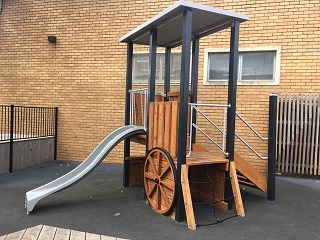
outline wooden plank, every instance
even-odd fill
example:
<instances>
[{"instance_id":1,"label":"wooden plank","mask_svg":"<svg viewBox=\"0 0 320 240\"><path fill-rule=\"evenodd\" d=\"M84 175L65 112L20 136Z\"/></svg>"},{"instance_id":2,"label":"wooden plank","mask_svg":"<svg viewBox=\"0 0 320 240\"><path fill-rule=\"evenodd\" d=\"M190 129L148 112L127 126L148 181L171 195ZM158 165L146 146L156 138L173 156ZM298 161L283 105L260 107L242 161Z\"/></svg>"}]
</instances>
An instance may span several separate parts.
<instances>
[{"instance_id":1,"label":"wooden plank","mask_svg":"<svg viewBox=\"0 0 320 240\"><path fill-rule=\"evenodd\" d=\"M237 178L235 162L231 160L230 165L230 173L232 189L233 192L235 205L237 213L239 216L244 217L245 215L242 199L242 198L239 185L238 178Z\"/></svg>"},{"instance_id":2,"label":"wooden plank","mask_svg":"<svg viewBox=\"0 0 320 240\"><path fill-rule=\"evenodd\" d=\"M100 235L95 234L91 233L86 233L86 240L101 240Z\"/></svg>"},{"instance_id":3,"label":"wooden plank","mask_svg":"<svg viewBox=\"0 0 320 240\"><path fill-rule=\"evenodd\" d=\"M170 154L170 142L171 124L171 120L172 102L166 102L165 111L165 115L164 132L164 149L166 149Z\"/></svg>"},{"instance_id":4,"label":"wooden plank","mask_svg":"<svg viewBox=\"0 0 320 240\"><path fill-rule=\"evenodd\" d=\"M266 177L259 172L253 167L245 160L238 154L236 152L234 155L234 160L236 168L240 173L248 179L260 189L261 191L266 192L267 190L267 181Z\"/></svg>"},{"instance_id":5,"label":"wooden plank","mask_svg":"<svg viewBox=\"0 0 320 240\"><path fill-rule=\"evenodd\" d=\"M317 102L317 110L316 131L316 138L315 142L316 142L315 150L314 171L314 175L320 175L320 156L319 154L318 156L318 151L320 155L319 147L319 136L320 114L320 95L318 95ZM318 168L318 172L317 170Z\"/></svg>"},{"instance_id":6,"label":"wooden plank","mask_svg":"<svg viewBox=\"0 0 320 240\"><path fill-rule=\"evenodd\" d=\"M311 151L311 144L312 126L312 109L313 99L312 95L309 95L308 113L308 124L307 141L307 145L306 162L306 166L305 173L308 174L311 167L311 155L310 157Z\"/></svg>"},{"instance_id":7,"label":"wooden plank","mask_svg":"<svg viewBox=\"0 0 320 240\"><path fill-rule=\"evenodd\" d=\"M288 98L287 119L287 130L286 134L287 134L285 147L286 152L285 165L285 172L292 172L289 169L289 159L290 153L291 137L290 138L291 130L291 96L289 93Z\"/></svg>"},{"instance_id":8,"label":"wooden plank","mask_svg":"<svg viewBox=\"0 0 320 240\"><path fill-rule=\"evenodd\" d=\"M118 240L122 238L116 238L114 237L101 235L101 240Z\"/></svg>"},{"instance_id":9,"label":"wooden plank","mask_svg":"<svg viewBox=\"0 0 320 240\"><path fill-rule=\"evenodd\" d=\"M134 104L135 122L134 120L135 125L139 126L143 126L143 116L142 99L143 95L141 94L136 94L134 95L135 99Z\"/></svg>"},{"instance_id":10,"label":"wooden plank","mask_svg":"<svg viewBox=\"0 0 320 240\"><path fill-rule=\"evenodd\" d=\"M68 229L58 228L57 227L55 236L54 240L69 240L70 236L71 230Z\"/></svg>"},{"instance_id":11,"label":"wooden plank","mask_svg":"<svg viewBox=\"0 0 320 240\"><path fill-rule=\"evenodd\" d=\"M24 234L22 238L20 239L25 240L34 240L38 239L38 235L39 236L43 226L42 225L38 225L27 229Z\"/></svg>"},{"instance_id":12,"label":"wooden plank","mask_svg":"<svg viewBox=\"0 0 320 240\"><path fill-rule=\"evenodd\" d=\"M208 151L205 147L200 144L196 143L192 144L192 151L196 151L194 152L201 151L206 151L207 152Z\"/></svg>"},{"instance_id":13,"label":"wooden plank","mask_svg":"<svg viewBox=\"0 0 320 240\"><path fill-rule=\"evenodd\" d=\"M300 97L300 134L299 143L298 166L298 174L302 173L301 172L302 162L303 142L303 136L304 118L304 108L305 96L304 98L301 94Z\"/></svg>"},{"instance_id":14,"label":"wooden plank","mask_svg":"<svg viewBox=\"0 0 320 240\"><path fill-rule=\"evenodd\" d=\"M70 240L86 240L86 234L87 233L78 231L74 230L71 230L70 236Z\"/></svg>"},{"instance_id":15,"label":"wooden plank","mask_svg":"<svg viewBox=\"0 0 320 240\"><path fill-rule=\"evenodd\" d=\"M297 171L298 154L299 142L299 134L300 118L299 120L300 112L300 98L298 96L295 98L296 106L296 117L295 122L296 120L295 129L295 143L294 158L293 163L294 161L294 166L293 173L296 173Z\"/></svg>"},{"instance_id":16,"label":"wooden plank","mask_svg":"<svg viewBox=\"0 0 320 240\"><path fill-rule=\"evenodd\" d=\"M285 170L285 158L286 142L287 120L287 107L288 99L287 101L288 95L286 95L285 98L284 103L284 107L283 112L284 110L283 119L283 129L282 142L283 142L281 151L282 151L281 168L281 172L284 172Z\"/></svg>"},{"instance_id":17,"label":"wooden plank","mask_svg":"<svg viewBox=\"0 0 320 240\"><path fill-rule=\"evenodd\" d=\"M306 161L306 154L307 138L308 120L308 102L309 96L308 94L305 98L304 111L304 128L303 143L302 162L302 166L301 173L303 174L305 173Z\"/></svg>"},{"instance_id":18,"label":"wooden plank","mask_svg":"<svg viewBox=\"0 0 320 240\"><path fill-rule=\"evenodd\" d=\"M158 132L159 134L158 125L158 117L159 103L156 102L154 106L154 117L153 126L154 124L153 132L152 147L157 147L158 145Z\"/></svg>"},{"instance_id":19,"label":"wooden plank","mask_svg":"<svg viewBox=\"0 0 320 240\"><path fill-rule=\"evenodd\" d=\"M280 95L279 100L279 106L280 104L278 116L279 116L279 125L278 129L279 133L278 142L278 148L277 167L277 171L280 172L281 172L281 168L282 150L282 143L283 125L283 106L284 104L283 97L284 96Z\"/></svg>"},{"instance_id":20,"label":"wooden plank","mask_svg":"<svg viewBox=\"0 0 320 240\"><path fill-rule=\"evenodd\" d=\"M6 238L4 239L9 240L18 240L22 239L23 236L26 230L27 229L25 229L12 233L8 234Z\"/></svg>"},{"instance_id":21,"label":"wooden plank","mask_svg":"<svg viewBox=\"0 0 320 240\"><path fill-rule=\"evenodd\" d=\"M310 165L309 174L311 175L313 174L313 170L316 166L314 164L314 159L315 137L316 119L316 95L314 95L312 101L312 125L311 142Z\"/></svg>"},{"instance_id":22,"label":"wooden plank","mask_svg":"<svg viewBox=\"0 0 320 240\"><path fill-rule=\"evenodd\" d=\"M164 137L165 119L165 102L159 102L158 115L158 146L163 148L164 146Z\"/></svg>"},{"instance_id":23,"label":"wooden plank","mask_svg":"<svg viewBox=\"0 0 320 240\"><path fill-rule=\"evenodd\" d=\"M289 172L292 173L294 168L294 155L295 141L295 137L296 137L295 133L296 127L295 129L296 121L296 102L295 95L292 96L291 111L291 132L290 149L289 168Z\"/></svg>"},{"instance_id":24,"label":"wooden plank","mask_svg":"<svg viewBox=\"0 0 320 240\"><path fill-rule=\"evenodd\" d=\"M178 122L179 106L179 102L172 102L172 109L171 114L172 118L171 119L171 129L170 146L170 154L174 159L177 155L177 144L178 126Z\"/></svg>"},{"instance_id":25,"label":"wooden plank","mask_svg":"<svg viewBox=\"0 0 320 240\"><path fill-rule=\"evenodd\" d=\"M181 184L184 201L185 210L186 214L187 224L189 229L194 230L196 229L196 225L193 208L191 196L189 183L188 176L188 169L186 165L184 164L182 165L181 166Z\"/></svg>"},{"instance_id":26,"label":"wooden plank","mask_svg":"<svg viewBox=\"0 0 320 240\"><path fill-rule=\"evenodd\" d=\"M101 240L118 240L122 238L116 238L114 237L101 235Z\"/></svg>"},{"instance_id":27,"label":"wooden plank","mask_svg":"<svg viewBox=\"0 0 320 240\"><path fill-rule=\"evenodd\" d=\"M150 102L149 109L149 118L148 135L148 148L149 150L153 148L154 129L154 112L155 104L153 101L151 104Z\"/></svg>"},{"instance_id":28,"label":"wooden plank","mask_svg":"<svg viewBox=\"0 0 320 240\"><path fill-rule=\"evenodd\" d=\"M39 236L38 240L53 240L56 232L56 227L53 227L45 225L42 228L42 229Z\"/></svg>"}]
</instances>

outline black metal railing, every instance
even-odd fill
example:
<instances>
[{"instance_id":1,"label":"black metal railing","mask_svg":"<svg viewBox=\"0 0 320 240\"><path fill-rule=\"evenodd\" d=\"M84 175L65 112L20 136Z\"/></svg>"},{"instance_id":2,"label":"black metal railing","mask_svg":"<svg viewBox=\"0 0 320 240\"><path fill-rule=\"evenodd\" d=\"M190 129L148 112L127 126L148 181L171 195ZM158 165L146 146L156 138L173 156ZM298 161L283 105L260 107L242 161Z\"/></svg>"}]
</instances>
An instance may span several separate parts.
<instances>
[{"instance_id":1,"label":"black metal railing","mask_svg":"<svg viewBox=\"0 0 320 240\"><path fill-rule=\"evenodd\" d=\"M32 139L48 137L54 137L54 160L57 156L57 128L58 108L42 107L34 107L16 106L12 105L10 106L1 106L0 127L0 143L6 141L10 142L10 161L9 172L12 172L13 141L15 140Z\"/></svg>"}]
</instances>

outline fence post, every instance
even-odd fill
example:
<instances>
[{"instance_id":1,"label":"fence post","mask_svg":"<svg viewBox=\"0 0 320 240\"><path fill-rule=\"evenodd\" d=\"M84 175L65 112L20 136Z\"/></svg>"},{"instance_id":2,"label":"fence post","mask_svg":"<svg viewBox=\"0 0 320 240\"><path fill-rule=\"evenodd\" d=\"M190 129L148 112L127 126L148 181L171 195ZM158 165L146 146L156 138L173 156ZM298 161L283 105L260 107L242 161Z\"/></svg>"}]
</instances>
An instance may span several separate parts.
<instances>
[{"instance_id":1,"label":"fence post","mask_svg":"<svg viewBox=\"0 0 320 240\"><path fill-rule=\"evenodd\" d=\"M10 107L11 111L10 116L10 145L9 162L9 173L12 173L13 171L13 146L14 130L14 105L11 105Z\"/></svg>"},{"instance_id":2,"label":"fence post","mask_svg":"<svg viewBox=\"0 0 320 240\"><path fill-rule=\"evenodd\" d=\"M268 143L268 170L267 191L267 199L273 201L275 200L275 173L276 153L276 145L277 137L276 139L277 119L277 114L278 94L276 93L271 93L269 97L269 122Z\"/></svg>"},{"instance_id":3,"label":"fence post","mask_svg":"<svg viewBox=\"0 0 320 240\"><path fill-rule=\"evenodd\" d=\"M54 160L57 160L57 141L58 125L58 107L55 107L55 126L54 141Z\"/></svg>"}]
</instances>

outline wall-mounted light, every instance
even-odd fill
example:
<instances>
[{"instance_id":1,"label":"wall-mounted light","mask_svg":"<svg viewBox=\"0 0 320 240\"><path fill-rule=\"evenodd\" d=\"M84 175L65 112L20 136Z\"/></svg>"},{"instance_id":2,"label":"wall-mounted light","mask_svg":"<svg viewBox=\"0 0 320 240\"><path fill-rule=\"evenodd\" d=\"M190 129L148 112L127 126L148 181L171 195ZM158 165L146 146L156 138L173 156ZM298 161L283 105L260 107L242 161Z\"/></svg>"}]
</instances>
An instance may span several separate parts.
<instances>
[{"instance_id":1,"label":"wall-mounted light","mask_svg":"<svg viewBox=\"0 0 320 240\"><path fill-rule=\"evenodd\" d=\"M48 41L51 43L56 43L57 38L55 37L57 36L48 36Z\"/></svg>"}]
</instances>

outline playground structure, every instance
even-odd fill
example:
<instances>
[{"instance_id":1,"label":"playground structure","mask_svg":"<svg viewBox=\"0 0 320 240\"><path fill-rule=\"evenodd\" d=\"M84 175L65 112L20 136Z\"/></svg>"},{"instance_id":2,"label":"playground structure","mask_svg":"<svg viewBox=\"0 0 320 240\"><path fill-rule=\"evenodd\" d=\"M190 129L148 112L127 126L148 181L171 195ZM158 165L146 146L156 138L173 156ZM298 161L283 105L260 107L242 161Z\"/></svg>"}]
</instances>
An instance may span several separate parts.
<instances>
[{"instance_id":1,"label":"playground structure","mask_svg":"<svg viewBox=\"0 0 320 240\"><path fill-rule=\"evenodd\" d=\"M143 183L147 199L151 207L160 214L170 215L178 221L183 221L186 217L189 229L196 229L192 203L192 197L212 204L216 207L225 210L231 209L234 201L238 216L245 216L240 190L239 183L254 187L266 192L268 199L274 200L275 196L274 178L275 172L274 160L275 156L276 118L276 95L270 95L268 150L268 178L261 174L244 159L233 150L236 136L246 145L251 148L235 131L235 119L237 115L258 137L262 138L241 116L236 113L236 100L239 30L240 23L249 20L248 16L218 9L186 1L179 1L173 5L122 37L119 41L127 43L126 101L125 112L125 126L113 132L104 140L97 147L84 162L71 172L52 182L26 193L26 205L28 213L32 211L36 203L44 197L71 186L82 179L94 169L121 140L125 139L124 150L124 163L123 182L124 186L139 183ZM203 37L231 27L228 93L228 103L224 105L197 103L199 41ZM132 90L132 78L133 48L134 44L149 45L149 76L147 89ZM181 67L180 92L170 92L170 59L171 49L181 45ZM157 47L165 47L165 70L164 93L155 93L156 67L156 59ZM197 126L197 113L203 116L222 134L222 145L213 139ZM222 108L225 113L222 130L201 112L201 106ZM196 141L196 133L197 129L222 151L218 153L210 152ZM131 156L130 141L145 145L146 154L142 156ZM190 68L191 70L191 88L189 91Z\"/></svg>"}]
</instances>

